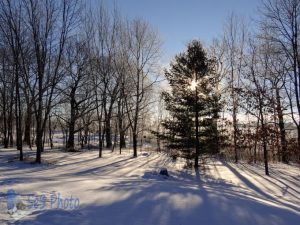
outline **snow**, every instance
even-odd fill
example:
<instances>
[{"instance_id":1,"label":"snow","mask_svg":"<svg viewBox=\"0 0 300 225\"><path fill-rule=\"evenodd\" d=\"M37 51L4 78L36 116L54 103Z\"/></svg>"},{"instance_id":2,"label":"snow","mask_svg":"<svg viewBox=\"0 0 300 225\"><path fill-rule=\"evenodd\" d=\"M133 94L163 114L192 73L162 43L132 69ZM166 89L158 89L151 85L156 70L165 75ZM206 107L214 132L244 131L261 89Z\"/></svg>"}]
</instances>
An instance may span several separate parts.
<instances>
[{"instance_id":1,"label":"snow","mask_svg":"<svg viewBox=\"0 0 300 225\"><path fill-rule=\"evenodd\" d=\"M51 163L39 165L11 160L18 155L14 149L4 150L0 149L0 224L78 224L87 225L91 224L112 225L194 225L204 224L215 225L219 224L226 225L285 225L298 225L300 221L300 169L296 166L277 164L270 164L271 177L265 177L263 165L234 164L214 159L206 160L206 166L197 171L184 169L184 163L179 160L175 163L164 154L151 152L147 153L139 153L139 158L132 158L132 152L128 150L121 155L105 151L103 159L98 159L98 151L92 151L68 153L57 150L47 150L42 157ZM23 202L28 206L26 210L19 210L12 216L7 213L6 200L6 192L11 189L15 190ZM80 205L78 209L63 208L51 197L59 195L62 200L74 198L80 200ZM30 209L28 199L30 195L37 199L37 204ZM166 168L169 173L169 177L159 175L160 168ZM26 155L34 157L34 151L26 151ZM43 195L45 202L41 201Z\"/></svg>"}]
</instances>

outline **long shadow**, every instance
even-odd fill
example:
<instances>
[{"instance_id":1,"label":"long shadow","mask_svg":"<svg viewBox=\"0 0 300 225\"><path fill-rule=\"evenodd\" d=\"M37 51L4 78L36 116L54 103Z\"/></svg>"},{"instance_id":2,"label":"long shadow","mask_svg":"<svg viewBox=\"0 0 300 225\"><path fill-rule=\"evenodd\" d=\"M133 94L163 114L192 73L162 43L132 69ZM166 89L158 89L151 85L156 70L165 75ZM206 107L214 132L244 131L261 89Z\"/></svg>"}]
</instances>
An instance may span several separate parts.
<instances>
[{"instance_id":1,"label":"long shadow","mask_svg":"<svg viewBox=\"0 0 300 225\"><path fill-rule=\"evenodd\" d=\"M152 163L154 161L160 156L155 156L157 157L152 157L148 160L142 163L137 163L140 161L131 160L134 158L131 157L114 162L101 166L90 168L85 169L87 170L82 170L73 174L72 171L65 170L67 173L59 173L50 179L41 179L43 178L42 174L39 174L38 178L42 180L50 181L51 180L56 180L60 177L77 176L87 176L93 173L100 175L104 175L104 176L108 174L113 173L121 168L119 167L126 168L128 165L137 164L136 169ZM23 183L32 181L32 177L21 178L16 176L24 174L24 169L26 169L26 173L39 172L47 172L48 168L52 170L55 175L55 170L65 167L67 168L70 164L61 165L57 165L49 167L39 167L35 165L31 165L30 163L26 163L29 167L20 167L15 163L11 163L11 168L8 170L13 172L14 178L5 179L1 179L0 184L4 184L11 183L9 184ZM84 162L88 167L88 163L95 160L97 160L100 158L93 158L84 161L77 165L80 167ZM144 160L146 158L141 158ZM4 170L7 172L7 169ZM19 173L16 171L20 171ZM139 158L136 159L139 160Z\"/></svg>"},{"instance_id":2,"label":"long shadow","mask_svg":"<svg viewBox=\"0 0 300 225\"><path fill-rule=\"evenodd\" d=\"M288 181L292 183L296 186L297 186L300 181L300 173L299 171L299 176L298 174L299 180L297 177L293 176L289 176L292 180L293 178L293 181L289 180ZM279 176L282 177L286 177L286 174L281 171L277 170L276 173L274 170L273 173L278 176L279 175L277 174L281 174ZM298 183L295 183L296 182Z\"/></svg>"},{"instance_id":3,"label":"long shadow","mask_svg":"<svg viewBox=\"0 0 300 225\"><path fill-rule=\"evenodd\" d=\"M279 188L281 188L280 186L273 181L267 177L265 177L260 174L256 171L255 170L245 166L246 165L242 165L245 169L251 172L251 174L254 174L262 178L266 179L266 180ZM292 190L297 194L300 195L300 192L285 183L277 178L276 176L272 176L272 178L283 185ZM295 198L300 200L300 198L297 196L291 193L288 193ZM276 174L274 173L276 172L272 171L273 174ZM296 183L295 185L297 185Z\"/></svg>"},{"instance_id":4,"label":"long shadow","mask_svg":"<svg viewBox=\"0 0 300 225\"><path fill-rule=\"evenodd\" d=\"M124 181L116 182L108 185L87 193L93 193L94 199L87 202L81 199L80 209L73 211L67 211L59 209L52 209L34 212L31 217L15 223L17 225L42 224L46 221L51 221L52 225L64 224L68 225L75 224L92 225L96 224L107 225L116 224L114 225L128 224L139 225L143 224L152 225L165 225L182 224L197 225L201 224L218 225L230 225L234 224L245 225L253 224L260 225L270 224L275 225L298 225L300 215L292 212L286 209L280 208L259 202L249 198L243 193L237 193L228 189L228 193L223 192L226 187L216 189L208 193L204 188L198 189L199 182L195 183L172 182L166 181L155 182L147 180ZM113 200L108 196L102 196L108 192L114 196Z\"/></svg>"},{"instance_id":5,"label":"long shadow","mask_svg":"<svg viewBox=\"0 0 300 225\"><path fill-rule=\"evenodd\" d=\"M137 169L145 167L146 165L150 165L153 161L155 161L160 157L158 156L155 157L151 159L147 159L147 161L139 161L141 160L145 160L145 158L139 159L140 158L136 158L136 159L132 161L127 163L120 166L119 167L123 166L121 167L124 168L128 168L126 167L132 168L132 172L133 171ZM108 174L112 171L112 173L117 172L118 172L119 168L112 170L108 170L105 174L107 175ZM122 174L120 174L120 176L125 175L126 175L127 172L126 172Z\"/></svg>"},{"instance_id":6,"label":"long shadow","mask_svg":"<svg viewBox=\"0 0 300 225\"><path fill-rule=\"evenodd\" d=\"M64 165L64 161L60 161L58 162L62 164L59 165L56 165L56 167L65 167L75 165L87 164L87 163L101 159L102 158L97 157L97 158L84 159L73 162L67 163L65 163ZM70 160L66 160L65 162L68 162L72 160Z\"/></svg>"},{"instance_id":7,"label":"long shadow","mask_svg":"<svg viewBox=\"0 0 300 225\"><path fill-rule=\"evenodd\" d=\"M53 167L53 165L36 164L31 162L26 161L20 162L22 161L15 161L13 162L8 162L0 164L0 172L3 171L5 175L6 174L8 175L10 174L14 176L18 175L29 174L31 173L43 171Z\"/></svg>"},{"instance_id":8,"label":"long shadow","mask_svg":"<svg viewBox=\"0 0 300 225\"><path fill-rule=\"evenodd\" d=\"M121 163L126 162L134 158L132 157L124 159L111 163L101 166L98 167L85 170L72 174L76 176L80 175L78 176L91 175L89 174L94 173L102 169L109 167L118 165L118 167L122 165Z\"/></svg>"},{"instance_id":9,"label":"long shadow","mask_svg":"<svg viewBox=\"0 0 300 225\"><path fill-rule=\"evenodd\" d=\"M79 160L78 159L78 158L76 159L79 161L72 160L74 161L71 160L59 161L63 163L64 162L70 162L65 164L59 165L60 166L65 166L72 165L80 163L84 163L86 161L90 161L100 159L102 159L98 157L98 149L97 151L91 150L87 150L89 151L83 151L75 153L69 152L65 152L63 153L68 153L70 157L78 155L85 155L85 153L89 152L89 153L91 152L95 153L95 156L90 159L87 159L83 158ZM110 153L112 152L108 150L110 149L103 149L103 153L107 153L106 152Z\"/></svg>"},{"instance_id":10,"label":"long shadow","mask_svg":"<svg viewBox=\"0 0 300 225\"><path fill-rule=\"evenodd\" d=\"M265 177L260 174L254 170L245 166L244 164L243 167L245 167L245 168L258 176L259 176L267 180L271 183L278 187L278 188L282 188L280 186L273 181L267 177ZM273 179L275 180L279 183L280 183L293 191L298 195L300 195L300 192L289 185L288 185L281 180L277 177L276 176L272 176ZM290 182L292 183L296 186L300 185L293 182L288 179L287 180L287 176L286 174L285 178L280 177L288 181L286 182ZM291 193L288 193L291 195L295 198L300 200L300 198L297 196ZM276 173L274 170L270 173L276 175ZM288 177L290 177L289 175Z\"/></svg>"},{"instance_id":11,"label":"long shadow","mask_svg":"<svg viewBox=\"0 0 300 225\"><path fill-rule=\"evenodd\" d=\"M264 176L253 169L252 169L248 167L244 164L238 164L244 168L245 169L239 168L240 170L245 172L250 176L257 182L263 186L267 189L268 189L267 183L264 183L262 182L258 179L259 177L265 179L263 180L271 181L269 182L275 185L275 186L279 187L278 185L269 179L267 178L270 176ZM264 170L263 168L262 171ZM272 173L271 171L270 174ZM257 175L255 176L252 175Z\"/></svg>"},{"instance_id":12,"label":"long shadow","mask_svg":"<svg viewBox=\"0 0 300 225\"><path fill-rule=\"evenodd\" d=\"M203 189L202 182L204 181L201 180L200 169L198 168L194 168L195 172L196 182L198 186L199 189ZM206 192L205 193L206 195Z\"/></svg>"},{"instance_id":13,"label":"long shadow","mask_svg":"<svg viewBox=\"0 0 300 225\"><path fill-rule=\"evenodd\" d=\"M138 158L130 157L126 159L120 160L112 163L97 167L92 168L82 171L78 172L72 175L83 175L98 174L103 176L107 175L112 174L117 171L122 167L123 168L132 167L132 165L133 165L135 169L141 168L150 163L158 159L161 156L155 156L157 157L148 160L142 163L139 162L140 159L145 160L145 158ZM119 175L122 176L122 174ZM124 175L123 173L124 176L127 172Z\"/></svg>"},{"instance_id":14,"label":"long shadow","mask_svg":"<svg viewBox=\"0 0 300 225\"><path fill-rule=\"evenodd\" d=\"M45 178L38 176L40 177L19 177L9 178L5 178L0 180L0 186L7 185L12 185L28 183L37 182L52 181L56 180L52 178Z\"/></svg>"},{"instance_id":15,"label":"long shadow","mask_svg":"<svg viewBox=\"0 0 300 225\"><path fill-rule=\"evenodd\" d=\"M221 162L229 169L230 169L232 173L242 181L246 186L254 191L266 199L284 206L288 208L290 208L294 210L299 211L299 207L296 207L292 205L279 201L271 195L264 192L258 187L255 185L245 177L241 174L234 168L226 162Z\"/></svg>"}]
</instances>

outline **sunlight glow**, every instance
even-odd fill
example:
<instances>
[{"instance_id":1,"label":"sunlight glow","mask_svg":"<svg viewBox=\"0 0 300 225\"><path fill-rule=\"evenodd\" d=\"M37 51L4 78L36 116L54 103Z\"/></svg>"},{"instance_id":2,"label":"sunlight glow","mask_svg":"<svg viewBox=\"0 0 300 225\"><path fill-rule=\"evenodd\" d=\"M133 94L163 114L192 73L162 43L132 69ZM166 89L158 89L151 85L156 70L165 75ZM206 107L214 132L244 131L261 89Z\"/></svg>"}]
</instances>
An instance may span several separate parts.
<instances>
[{"instance_id":1,"label":"sunlight glow","mask_svg":"<svg viewBox=\"0 0 300 225\"><path fill-rule=\"evenodd\" d=\"M195 91L198 83L197 84L196 80L192 80L191 85L190 87L192 91Z\"/></svg>"}]
</instances>

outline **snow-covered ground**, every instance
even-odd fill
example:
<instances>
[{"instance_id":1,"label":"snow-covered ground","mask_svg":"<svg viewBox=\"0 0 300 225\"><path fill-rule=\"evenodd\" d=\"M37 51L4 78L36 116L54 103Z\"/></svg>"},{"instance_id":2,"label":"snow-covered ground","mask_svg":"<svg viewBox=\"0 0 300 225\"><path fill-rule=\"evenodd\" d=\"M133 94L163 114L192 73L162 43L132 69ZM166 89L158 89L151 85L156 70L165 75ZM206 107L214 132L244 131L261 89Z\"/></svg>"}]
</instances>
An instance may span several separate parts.
<instances>
[{"instance_id":1,"label":"snow-covered ground","mask_svg":"<svg viewBox=\"0 0 300 225\"><path fill-rule=\"evenodd\" d=\"M16 151L0 149L0 224L78 224L87 225L91 224L110 225L212 225L216 224L229 225L300 225L300 167L277 164L270 165L271 177L264 176L263 166L252 166L245 164L237 165L216 160L207 160L205 170L201 169L200 172L185 170L180 162L175 163L163 154L140 152L138 158L131 158L131 151L120 155L116 153L105 152L102 159L97 158L97 151L74 153L65 153L57 150L44 152L43 158L48 160L48 165L39 165L20 162L11 159L18 155ZM16 192L20 201L26 206L23 210L19 210L11 216L7 212L7 191L12 189ZM167 168L170 174L170 178L165 178L157 173L161 167ZM26 154L34 156L34 151Z\"/></svg>"}]
</instances>

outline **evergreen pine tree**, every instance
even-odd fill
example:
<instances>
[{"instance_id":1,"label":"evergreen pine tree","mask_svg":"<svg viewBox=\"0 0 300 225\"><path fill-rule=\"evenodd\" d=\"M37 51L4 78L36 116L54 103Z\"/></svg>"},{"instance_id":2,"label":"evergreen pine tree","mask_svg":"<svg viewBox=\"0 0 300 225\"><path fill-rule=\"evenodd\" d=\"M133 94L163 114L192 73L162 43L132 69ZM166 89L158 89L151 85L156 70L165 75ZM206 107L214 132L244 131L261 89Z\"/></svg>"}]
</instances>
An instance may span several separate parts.
<instances>
[{"instance_id":1,"label":"evergreen pine tree","mask_svg":"<svg viewBox=\"0 0 300 225\"><path fill-rule=\"evenodd\" d=\"M220 97L217 92L216 88L217 84L217 78L215 70L215 61L209 58L205 50L199 41L195 40L188 44L186 52L177 55L169 70L165 71L165 75L171 88L170 92L163 92L163 98L170 116L167 120L163 121L162 124L166 131L160 138L166 140L166 147L174 150L182 157L195 160L194 166L198 168L198 159L200 154L207 153L218 153L220 137L218 133L217 122L218 116L221 106L219 102Z\"/></svg>"}]
</instances>

